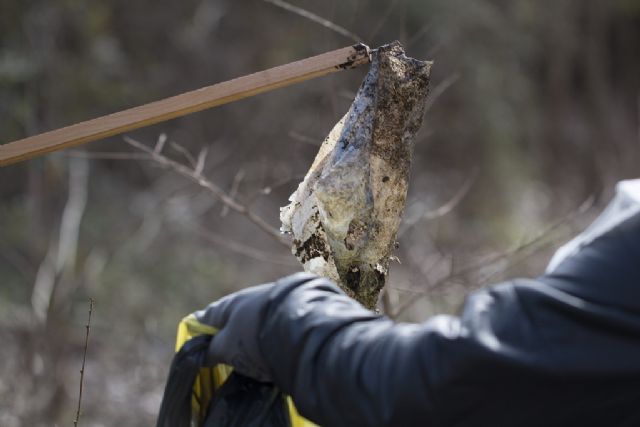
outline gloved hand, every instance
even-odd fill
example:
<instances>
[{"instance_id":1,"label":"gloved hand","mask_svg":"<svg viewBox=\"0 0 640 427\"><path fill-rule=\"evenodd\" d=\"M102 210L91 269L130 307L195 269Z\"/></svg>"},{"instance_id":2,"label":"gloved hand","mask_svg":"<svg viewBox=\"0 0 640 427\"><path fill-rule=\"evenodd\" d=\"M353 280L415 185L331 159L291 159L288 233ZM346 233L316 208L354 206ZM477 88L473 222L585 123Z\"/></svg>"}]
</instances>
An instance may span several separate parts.
<instances>
[{"instance_id":1,"label":"gloved hand","mask_svg":"<svg viewBox=\"0 0 640 427\"><path fill-rule=\"evenodd\" d=\"M277 282L251 287L229 295L211 304L205 309L194 313L200 323L216 327L220 330L213 338L209 347L207 363L211 365L222 363L230 365L239 373L257 380L266 382L271 380L272 376L259 347L259 334L275 289L283 287L294 287L314 278L312 275L300 273L285 278Z\"/></svg>"}]
</instances>

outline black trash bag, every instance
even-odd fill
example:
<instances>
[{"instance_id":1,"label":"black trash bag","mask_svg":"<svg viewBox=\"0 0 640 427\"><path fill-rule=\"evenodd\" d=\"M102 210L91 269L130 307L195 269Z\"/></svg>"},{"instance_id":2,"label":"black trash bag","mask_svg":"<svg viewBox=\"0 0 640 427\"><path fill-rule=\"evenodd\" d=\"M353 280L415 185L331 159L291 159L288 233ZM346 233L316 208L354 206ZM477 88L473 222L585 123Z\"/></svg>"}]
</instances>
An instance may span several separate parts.
<instances>
[{"instance_id":1,"label":"black trash bag","mask_svg":"<svg viewBox=\"0 0 640 427\"><path fill-rule=\"evenodd\" d=\"M291 423L286 398L273 384L260 382L233 372L219 388L213 391L213 399L209 402L199 402L199 406L206 411L205 415L193 414L194 385L198 376L205 365L206 355L212 335L201 335L188 339L176 354L173 359L164 393L156 427L290 427Z\"/></svg>"},{"instance_id":2,"label":"black trash bag","mask_svg":"<svg viewBox=\"0 0 640 427\"><path fill-rule=\"evenodd\" d=\"M233 372L217 392L211 405L203 427L289 427L290 423L287 403L283 394L270 383L262 383Z\"/></svg>"},{"instance_id":3,"label":"black trash bag","mask_svg":"<svg viewBox=\"0 0 640 427\"><path fill-rule=\"evenodd\" d=\"M194 383L201 369L204 365L207 350L212 337L208 335L200 335L187 340L173 358L163 396L156 427L190 427L192 418L192 400Z\"/></svg>"}]
</instances>

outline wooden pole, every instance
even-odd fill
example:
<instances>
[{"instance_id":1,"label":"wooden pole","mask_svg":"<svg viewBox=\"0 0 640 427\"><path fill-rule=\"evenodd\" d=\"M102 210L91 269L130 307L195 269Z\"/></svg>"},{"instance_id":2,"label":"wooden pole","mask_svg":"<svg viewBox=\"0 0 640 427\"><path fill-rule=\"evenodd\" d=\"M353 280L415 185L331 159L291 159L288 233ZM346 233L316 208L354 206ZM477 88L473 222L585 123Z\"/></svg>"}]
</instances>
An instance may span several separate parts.
<instances>
[{"instance_id":1,"label":"wooden pole","mask_svg":"<svg viewBox=\"0 0 640 427\"><path fill-rule=\"evenodd\" d=\"M370 50L365 44L357 44L255 73L188 92L147 104L12 142L0 146L0 166L4 166L55 151L111 136L199 111L235 101L286 86L329 74L344 69L353 68L370 61Z\"/></svg>"}]
</instances>

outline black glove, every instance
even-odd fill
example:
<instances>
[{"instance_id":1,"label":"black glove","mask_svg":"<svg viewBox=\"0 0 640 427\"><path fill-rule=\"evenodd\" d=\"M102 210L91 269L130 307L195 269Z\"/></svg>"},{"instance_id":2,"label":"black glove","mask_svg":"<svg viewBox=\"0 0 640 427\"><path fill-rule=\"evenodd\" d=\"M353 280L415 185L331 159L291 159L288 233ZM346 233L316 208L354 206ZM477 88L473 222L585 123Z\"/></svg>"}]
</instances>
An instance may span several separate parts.
<instances>
[{"instance_id":1,"label":"black glove","mask_svg":"<svg viewBox=\"0 0 640 427\"><path fill-rule=\"evenodd\" d=\"M316 277L308 274L300 273L284 278L277 282L251 287L229 295L211 304L203 310L196 312L195 315L199 322L216 327L220 330L213 338L209 347L207 363L211 365L223 363L233 366L237 372L260 381L271 381L272 376L259 347L259 334L275 289L286 285L295 287L296 283L301 284Z\"/></svg>"}]
</instances>

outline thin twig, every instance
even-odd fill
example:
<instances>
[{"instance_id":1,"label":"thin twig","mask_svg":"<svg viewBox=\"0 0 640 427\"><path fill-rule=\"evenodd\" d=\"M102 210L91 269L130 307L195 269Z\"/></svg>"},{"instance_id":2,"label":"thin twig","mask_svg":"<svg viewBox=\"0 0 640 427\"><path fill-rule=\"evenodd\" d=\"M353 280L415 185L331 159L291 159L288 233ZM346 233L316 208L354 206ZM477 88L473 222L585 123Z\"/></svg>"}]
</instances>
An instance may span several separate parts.
<instances>
[{"instance_id":1,"label":"thin twig","mask_svg":"<svg viewBox=\"0 0 640 427\"><path fill-rule=\"evenodd\" d=\"M427 100L425 106L425 112L428 112L433 106L438 98L442 95L454 84L458 81L460 77L460 73L454 73L448 77L440 83L431 91L430 95Z\"/></svg>"},{"instance_id":2,"label":"thin twig","mask_svg":"<svg viewBox=\"0 0 640 427\"><path fill-rule=\"evenodd\" d=\"M525 252L531 249L530 255L536 251L545 247L544 240L559 228L569 222L573 221L576 217L585 213L592 207L595 201L594 197L590 195L578 208L567 215L557 220L548 226L541 232L527 241L513 248L477 262L469 264L456 271L452 267L450 274L434 283L421 293L405 301L396 311L391 317L396 318L414 304L421 298L426 296L431 292L454 280L475 272L509 258ZM479 281L479 286L486 284L487 276Z\"/></svg>"},{"instance_id":3,"label":"thin twig","mask_svg":"<svg viewBox=\"0 0 640 427\"><path fill-rule=\"evenodd\" d=\"M465 198L476 179L478 172L477 167L464 182L451 199L436 209L426 211L416 218L405 222L402 228L398 233L399 237L403 237L405 233L419 222L423 220L432 220L443 217L453 211L461 202Z\"/></svg>"},{"instance_id":4,"label":"thin twig","mask_svg":"<svg viewBox=\"0 0 640 427\"><path fill-rule=\"evenodd\" d=\"M87 353L90 330L91 320L92 313L95 302L91 297L89 300L89 312L87 324L85 325L86 331L83 354L82 364L80 372L80 383L79 388L78 403L74 423L74 427L77 427L79 420L81 412L81 405L83 389L83 384L85 368L86 357Z\"/></svg>"},{"instance_id":5,"label":"thin twig","mask_svg":"<svg viewBox=\"0 0 640 427\"><path fill-rule=\"evenodd\" d=\"M205 147L200 151L194 171L196 174L201 175L204 170L205 165L208 152L208 148ZM233 194L232 197L236 197Z\"/></svg>"},{"instance_id":6,"label":"thin twig","mask_svg":"<svg viewBox=\"0 0 640 427\"><path fill-rule=\"evenodd\" d=\"M60 223L58 241L51 241L47 252L37 271L36 278L31 295L31 301L34 314L39 321L46 323L56 289L67 274L74 274L81 222L86 208L88 194L89 162L82 158L72 158L69 162L69 192Z\"/></svg>"},{"instance_id":7,"label":"thin twig","mask_svg":"<svg viewBox=\"0 0 640 427\"><path fill-rule=\"evenodd\" d=\"M291 4L281 0L263 0L266 2L286 10L307 19L335 32L356 42L359 42L363 40L361 37L350 31L320 16L300 7Z\"/></svg>"},{"instance_id":8,"label":"thin twig","mask_svg":"<svg viewBox=\"0 0 640 427\"><path fill-rule=\"evenodd\" d=\"M291 267L299 265L291 255L282 255L274 254L259 250L228 238L212 232L199 225L191 225L187 226L199 235L198 236L215 244L223 247L229 250L246 256L253 259L269 263Z\"/></svg>"},{"instance_id":9,"label":"thin twig","mask_svg":"<svg viewBox=\"0 0 640 427\"><path fill-rule=\"evenodd\" d=\"M229 194L229 196L235 199L237 196L241 181L244 179L245 174L244 169L239 169L234 177ZM224 217L228 214L229 208L227 205L224 205L219 216Z\"/></svg>"},{"instance_id":10,"label":"thin twig","mask_svg":"<svg viewBox=\"0 0 640 427\"><path fill-rule=\"evenodd\" d=\"M432 22L428 22L425 24L417 31L410 37L406 44L406 49L408 49L414 45L420 38L430 30L432 26Z\"/></svg>"},{"instance_id":11,"label":"thin twig","mask_svg":"<svg viewBox=\"0 0 640 427\"><path fill-rule=\"evenodd\" d=\"M159 136L155 146L154 151L155 152L159 154L161 153L167 140L167 136L165 133L161 133Z\"/></svg>"},{"instance_id":12,"label":"thin twig","mask_svg":"<svg viewBox=\"0 0 640 427\"><path fill-rule=\"evenodd\" d=\"M179 144L175 142L170 142L170 146L176 151L182 154L189 163L195 170L196 167L196 160L193 156L186 148ZM160 152L157 148L157 145L155 150L154 148L154 152L157 154L160 154Z\"/></svg>"},{"instance_id":13,"label":"thin twig","mask_svg":"<svg viewBox=\"0 0 640 427\"><path fill-rule=\"evenodd\" d=\"M291 130L288 134L289 137L300 142L315 146L320 146L322 143L322 139L319 139L308 136L293 130Z\"/></svg>"},{"instance_id":14,"label":"thin twig","mask_svg":"<svg viewBox=\"0 0 640 427\"><path fill-rule=\"evenodd\" d=\"M372 40L379 32L383 27L388 20L393 11L399 2L399 0L393 0L389 3L387 8L378 22L373 28L370 33L368 40Z\"/></svg>"},{"instance_id":15,"label":"thin twig","mask_svg":"<svg viewBox=\"0 0 640 427\"><path fill-rule=\"evenodd\" d=\"M286 247L290 247L290 243L277 229L273 227L247 207L236 200L228 194L217 185L203 176L194 169L188 167L165 156L155 151L149 147L125 135L124 141L128 144L148 154L154 161L160 165L170 169L207 190L232 210L243 215L270 236Z\"/></svg>"},{"instance_id":16,"label":"thin twig","mask_svg":"<svg viewBox=\"0 0 640 427\"><path fill-rule=\"evenodd\" d=\"M576 211L559 220L552 224L546 229L530 240L508 252L502 254L502 258L511 258L510 264L500 270L495 271L488 274L478 280L477 288L485 285L499 274L503 274L514 267L517 264L521 262L532 253L545 247L553 242L544 242L545 239L561 226L567 223L580 214L584 213L594 205L596 198L592 195L584 201ZM494 263L500 262L498 258ZM520 259L515 258L520 254ZM530 248L531 252L527 253ZM536 247L539 243L541 245Z\"/></svg>"},{"instance_id":17,"label":"thin twig","mask_svg":"<svg viewBox=\"0 0 640 427\"><path fill-rule=\"evenodd\" d=\"M468 193L470 189L475 181L478 174L478 169L474 169L472 173L465 181L461 187L448 202L436 209L431 211L428 211L423 214L421 219L428 220L433 220L439 218L448 214L456 208Z\"/></svg>"},{"instance_id":18,"label":"thin twig","mask_svg":"<svg viewBox=\"0 0 640 427\"><path fill-rule=\"evenodd\" d=\"M249 195L245 196L245 204L249 207L253 206L259 198L265 196L269 196L275 190L279 188L289 184L293 182L299 182L303 180L305 176L304 174L299 174L295 175L292 175L279 180L267 185L260 188L256 191Z\"/></svg>"}]
</instances>

